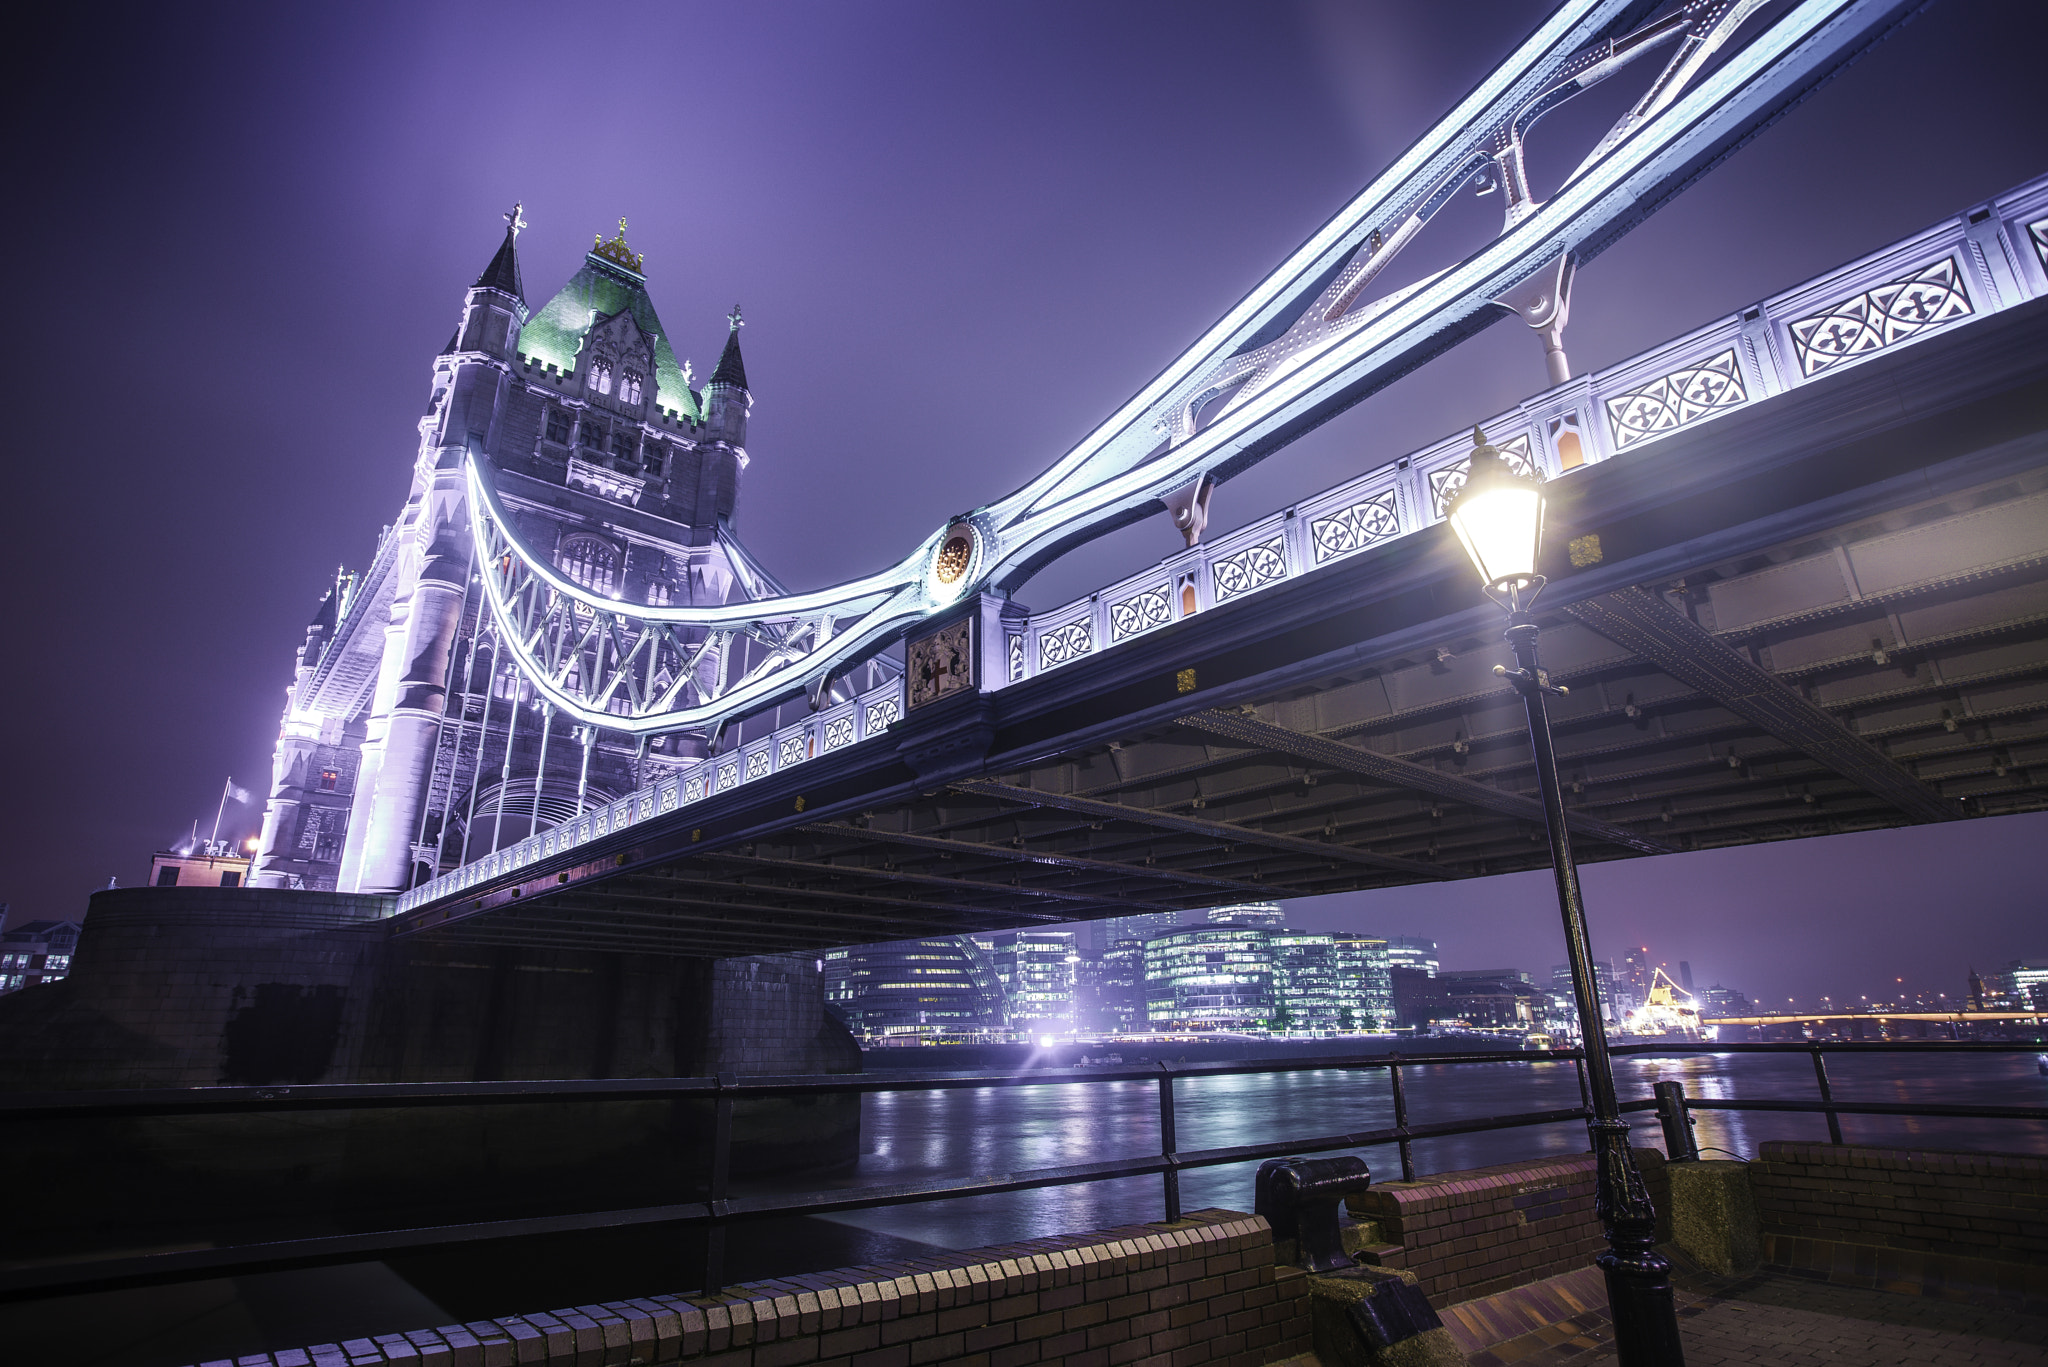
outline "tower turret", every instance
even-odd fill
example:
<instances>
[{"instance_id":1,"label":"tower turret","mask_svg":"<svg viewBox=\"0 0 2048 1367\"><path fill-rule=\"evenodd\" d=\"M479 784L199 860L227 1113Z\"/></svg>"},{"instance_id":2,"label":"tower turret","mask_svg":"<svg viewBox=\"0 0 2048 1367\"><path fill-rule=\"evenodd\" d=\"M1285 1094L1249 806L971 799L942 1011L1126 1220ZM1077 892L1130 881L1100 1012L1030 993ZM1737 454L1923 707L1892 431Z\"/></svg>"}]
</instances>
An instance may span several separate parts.
<instances>
[{"instance_id":1,"label":"tower turret","mask_svg":"<svg viewBox=\"0 0 2048 1367\"><path fill-rule=\"evenodd\" d=\"M483 353L506 360L516 352L519 330L528 315L517 258L516 237L525 224L521 214L522 205L518 204L505 216L508 226L502 244L466 296L457 343L451 350Z\"/></svg>"},{"instance_id":2,"label":"tower turret","mask_svg":"<svg viewBox=\"0 0 2048 1367\"><path fill-rule=\"evenodd\" d=\"M746 325L738 304L728 316L729 332L721 356L703 390L703 423L700 442L701 462L695 502L699 517L708 521L727 522L733 515L740 472L747 466L747 423L751 402L739 341L739 329Z\"/></svg>"},{"instance_id":3,"label":"tower turret","mask_svg":"<svg viewBox=\"0 0 2048 1367\"><path fill-rule=\"evenodd\" d=\"M739 341L739 330L746 325L738 304L728 316L729 334L718 362L704 389L706 435L744 450L747 420L751 402Z\"/></svg>"}]
</instances>

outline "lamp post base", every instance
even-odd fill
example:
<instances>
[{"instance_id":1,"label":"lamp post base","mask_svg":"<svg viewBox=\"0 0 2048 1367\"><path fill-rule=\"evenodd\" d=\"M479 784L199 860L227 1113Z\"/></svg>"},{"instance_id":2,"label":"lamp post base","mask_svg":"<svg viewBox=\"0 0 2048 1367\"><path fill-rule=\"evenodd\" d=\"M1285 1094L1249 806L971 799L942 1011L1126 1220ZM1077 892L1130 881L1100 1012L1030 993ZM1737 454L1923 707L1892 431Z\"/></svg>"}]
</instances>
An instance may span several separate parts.
<instances>
[{"instance_id":1,"label":"lamp post base","mask_svg":"<svg viewBox=\"0 0 2048 1367\"><path fill-rule=\"evenodd\" d=\"M1629 1367L1682 1367L1684 1359L1670 1277L1670 1263L1656 1251L1656 1215L1628 1142L1629 1126L1620 1120L1594 1120L1588 1123L1596 1159L1596 1211L1604 1226L1610 1249L1595 1260L1605 1276L1618 1360Z\"/></svg>"}]
</instances>

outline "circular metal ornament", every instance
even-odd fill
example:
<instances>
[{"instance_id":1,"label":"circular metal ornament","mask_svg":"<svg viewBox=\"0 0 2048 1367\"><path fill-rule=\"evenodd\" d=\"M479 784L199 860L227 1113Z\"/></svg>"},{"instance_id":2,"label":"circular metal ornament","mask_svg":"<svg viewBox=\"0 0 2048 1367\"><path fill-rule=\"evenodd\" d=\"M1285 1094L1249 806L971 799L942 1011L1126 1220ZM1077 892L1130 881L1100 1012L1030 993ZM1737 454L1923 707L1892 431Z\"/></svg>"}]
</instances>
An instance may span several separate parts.
<instances>
[{"instance_id":1,"label":"circular metal ornament","mask_svg":"<svg viewBox=\"0 0 2048 1367\"><path fill-rule=\"evenodd\" d=\"M935 576L941 584L953 585L963 578L972 559L974 537L972 527L963 527L957 531L950 529L947 538L942 546L935 564Z\"/></svg>"},{"instance_id":2,"label":"circular metal ornament","mask_svg":"<svg viewBox=\"0 0 2048 1367\"><path fill-rule=\"evenodd\" d=\"M959 518L950 523L938 539L927 568L926 585L929 598L935 606L942 606L956 599L975 578L984 564L987 541L985 532L969 518Z\"/></svg>"}]
</instances>

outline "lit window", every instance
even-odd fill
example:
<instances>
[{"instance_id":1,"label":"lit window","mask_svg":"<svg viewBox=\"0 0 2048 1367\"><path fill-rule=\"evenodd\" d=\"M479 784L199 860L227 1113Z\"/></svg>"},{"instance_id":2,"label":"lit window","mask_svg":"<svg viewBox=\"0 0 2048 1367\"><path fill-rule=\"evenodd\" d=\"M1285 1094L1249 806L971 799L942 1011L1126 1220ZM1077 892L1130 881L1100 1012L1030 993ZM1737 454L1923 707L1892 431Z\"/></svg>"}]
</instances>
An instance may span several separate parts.
<instances>
[{"instance_id":1,"label":"lit window","mask_svg":"<svg viewBox=\"0 0 2048 1367\"><path fill-rule=\"evenodd\" d=\"M661 580L654 580L649 583L647 601L649 606L664 607L671 605L671 585Z\"/></svg>"},{"instance_id":2,"label":"lit window","mask_svg":"<svg viewBox=\"0 0 2048 1367\"><path fill-rule=\"evenodd\" d=\"M321 791L331 792L336 791L338 783L338 772L333 769L322 769L319 786Z\"/></svg>"},{"instance_id":3,"label":"lit window","mask_svg":"<svg viewBox=\"0 0 2048 1367\"><path fill-rule=\"evenodd\" d=\"M630 405L640 404L642 393L643 377L636 372L628 370L622 374L619 389L619 396L623 403Z\"/></svg>"},{"instance_id":4,"label":"lit window","mask_svg":"<svg viewBox=\"0 0 2048 1367\"><path fill-rule=\"evenodd\" d=\"M590 388L601 394L611 394L613 386L613 368L611 359L608 355L600 354L593 357L587 373L587 382Z\"/></svg>"}]
</instances>

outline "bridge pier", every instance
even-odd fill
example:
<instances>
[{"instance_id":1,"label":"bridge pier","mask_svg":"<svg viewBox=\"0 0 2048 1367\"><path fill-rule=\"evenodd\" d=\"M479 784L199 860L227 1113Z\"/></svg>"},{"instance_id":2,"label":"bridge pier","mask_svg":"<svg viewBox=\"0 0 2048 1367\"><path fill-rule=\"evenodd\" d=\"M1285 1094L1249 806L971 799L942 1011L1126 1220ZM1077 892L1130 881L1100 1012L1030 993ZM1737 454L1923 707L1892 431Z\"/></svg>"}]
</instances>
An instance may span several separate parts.
<instances>
[{"instance_id":1,"label":"bridge pier","mask_svg":"<svg viewBox=\"0 0 2048 1367\"><path fill-rule=\"evenodd\" d=\"M858 1045L826 1010L815 958L776 956L723 960L396 941L386 935L390 898L263 889L146 889L95 894L70 978L0 999L0 1086L12 1091L859 1072ZM701 1180L710 1106L635 1100L591 1110L570 1104L303 1112L289 1118L228 1115L135 1121L84 1146L64 1121L9 1126L6 1157L60 1175L41 1185L52 1197L26 1196L19 1229L53 1235L87 1217L79 1202L146 1211L164 1226L222 1226L281 1215L380 1210L403 1220L511 1217L568 1200L628 1205L687 1198ZM858 1159L860 1099L856 1096L745 1102L734 1110L734 1170L762 1172L836 1167Z\"/></svg>"}]
</instances>

